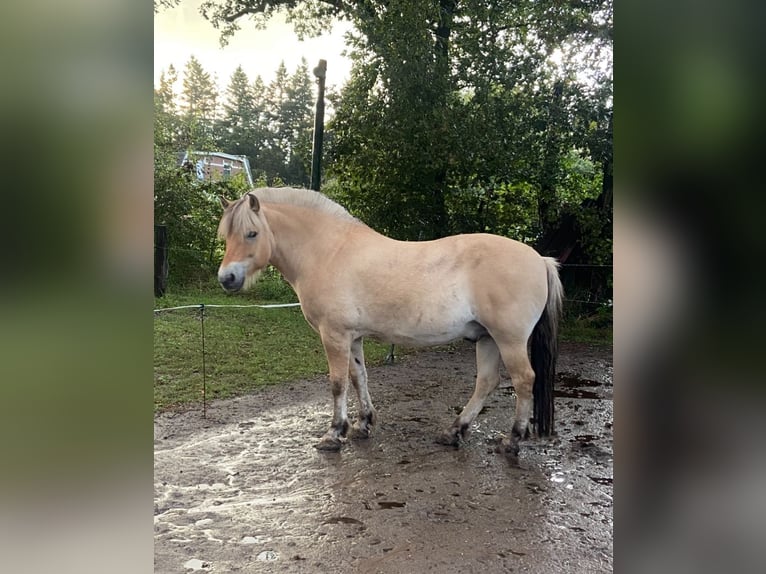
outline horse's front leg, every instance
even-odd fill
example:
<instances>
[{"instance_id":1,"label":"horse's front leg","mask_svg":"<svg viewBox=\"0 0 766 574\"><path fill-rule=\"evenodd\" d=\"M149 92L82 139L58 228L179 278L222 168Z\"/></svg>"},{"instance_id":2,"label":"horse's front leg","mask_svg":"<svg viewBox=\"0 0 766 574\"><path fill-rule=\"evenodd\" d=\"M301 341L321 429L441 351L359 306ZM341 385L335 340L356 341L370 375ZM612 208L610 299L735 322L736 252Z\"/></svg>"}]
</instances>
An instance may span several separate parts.
<instances>
[{"instance_id":1,"label":"horse's front leg","mask_svg":"<svg viewBox=\"0 0 766 574\"><path fill-rule=\"evenodd\" d=\"M376 413L369 394L367 382L367 374L364 360L363 343L363 339L359 338L352 343L351 348L351 355L349 363L349 374L352 383L356 391L359 405L358 419L354 424L352 430L352 437L360 439L369 438L372 428L376 421Z\"/></svg>"},{"instance_id":2,"label":"horse's front leg","mask_svg":"<svg viewBox=\"0 0 766 574\"><path fill-rule=\"evenodd\" d=\"M318 443L314 445L317 449L335 451L339 450L345 441L349 426L347 415L347 390L349 379L350 342L346 338L333 333L321 332L321 336L329 367L329 375L333 398L333 414L332 423L329 429L320 439Z\"/></svg>"}]
</instances>

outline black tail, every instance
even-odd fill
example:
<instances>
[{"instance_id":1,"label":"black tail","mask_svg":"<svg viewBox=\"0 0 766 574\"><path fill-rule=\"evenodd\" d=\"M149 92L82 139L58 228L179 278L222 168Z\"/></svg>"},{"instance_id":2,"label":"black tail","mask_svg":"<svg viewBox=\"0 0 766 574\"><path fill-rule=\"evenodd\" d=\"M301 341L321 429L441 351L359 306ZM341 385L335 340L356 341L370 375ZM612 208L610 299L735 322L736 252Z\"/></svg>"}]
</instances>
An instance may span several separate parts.
<instances>
[{"instance_id":1,"label":"black tail","mask_svg":"<svg viewBox=\"0 0 766 574\"><path fill-rule=\"evenodd\" d=\"M533 331L531 338L531 362L535 375L533 390L534 406L534 418L537 430L538 436L550 436L554 430L554 391L555 371L558 352L558 325L561 313L563 291L558 272L558 264L554 259L546 257L548 284L548 296L546 305L540 318Z\"/></svg>"}]
</instances>

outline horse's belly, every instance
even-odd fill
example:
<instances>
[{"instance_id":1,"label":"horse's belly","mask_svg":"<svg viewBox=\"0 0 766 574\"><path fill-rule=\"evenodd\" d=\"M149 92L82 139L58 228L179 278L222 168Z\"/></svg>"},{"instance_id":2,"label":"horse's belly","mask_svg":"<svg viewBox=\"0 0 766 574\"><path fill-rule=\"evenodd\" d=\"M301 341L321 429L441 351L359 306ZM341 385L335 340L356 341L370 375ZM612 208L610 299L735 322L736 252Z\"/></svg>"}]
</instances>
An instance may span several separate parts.
<instances>
[{"instance_id":1,"label":"horse's belly","mask_svg":"<svg viewBox=\"0 0 766 574\"><path fill-rule=\"evenodd\" d=\"M406 325L399 325L387 330L371 333L372 337L388 343L404 346L431 346L445 344L460 339L468 339L474 341L487 334L486 328L472 320L453 323L441 323Z\"/></svg>"}]
</instances>

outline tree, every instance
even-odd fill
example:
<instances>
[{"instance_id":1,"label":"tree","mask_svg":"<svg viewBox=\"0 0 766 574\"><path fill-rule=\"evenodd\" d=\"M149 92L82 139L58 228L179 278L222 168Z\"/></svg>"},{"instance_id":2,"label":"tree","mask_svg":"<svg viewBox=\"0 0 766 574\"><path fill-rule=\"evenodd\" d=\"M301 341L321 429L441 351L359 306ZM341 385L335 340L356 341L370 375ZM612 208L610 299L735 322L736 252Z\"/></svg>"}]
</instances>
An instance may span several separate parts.
<instances>
[{"instance_id":1,"label":"tree","mask_svg":"<svg viewBox=\"0 0 766 574\"><path fill-rule=\"evenodd\" d=\"M313 119L313 96L310 76L307 61L303 59L300 65L287 81L285 92L285 98L282 104L280 116L280 131L287 142L287 162L285 168L285 181L293 185L308 187L310 183L310 174Z\"/></svg>"},{"instance_id":2,"label":"tree","mask_svg":"<svg viewBox=\"0 0 766 574\"><path fill-rule=\"evenodd\" d=\"M299 34L320 34L335 17L352 21L355 31L349 38L353 66L351 78L335 101L335 117L329 126L332 154L326 166L333 184L324 189L336 195L360 217L383 232L405 239L425 239L456 232L493 231L551 248L556 256L577 255L591 261L604 261L611 252L611 74L612 0L359 0L208 0L203 4L202 13L222 32L223 43L247 20L260 27L277 11L285 12ZM283 165L291 155L287 126L274 120L285 108L286 71L279 85L268 86L275 145ZM567 235L565 243L548 240ZM573 233L560 233L568 224Z\"/></svg>"},{"instance_id":3,"label":"tree","mask_svg":"<svg viewBox=\"0 0 766 574\"><path fill-rule=\"evenodd\" d=\"M219 147L229 153L248 156L252 162L259 156L266 133L265 129L261 122L263 103L256 100L255 84L251 84L241 65L232 74L226 93L226 99L223 105L223 114L217 131Z\"/></svg>"},{"instance_id":4,"label":"tree","mask_svg":"<svg viewBox=\"0 0 766 574\"><path fill-rule=\"evenodd\" d=\"M185 147L195 146L201 149L214 149L214 124L216 119L217 103L218 94L214 82L195 57L191 56L184 69L183 86L180 108L182 115L185 131L182 143Z\"/></svg>"},{"instance_id":5,"label":"tree","mask_svg":"<svg viewBox=\"0 0 766 574\"><path fill-rule=\"evenodd\" d=\"M155 142L162 146L173 146L178 138L180 126L178 119L177 105L175 99L174 87L178 79L177 73L174 67L170 65L167 71L162 72L160 78L160 84L154 93L154 126Z\"/></svg>"},{"instance_id":6,"label":"tree","mask_svg":"<svg viewBox=\"0 0 766 574\"><path fill-rule=\"evenodd\" d=\"M267 127L266 142L258 163L266 172L279 177L280 181L290 185L308 186L310 173L311 136L313 124L313 103L311 82L305 59L291 76L283 62L279 65L274 78L265 89L264 98L264 120Z\"/></svg>"}]
</instances>

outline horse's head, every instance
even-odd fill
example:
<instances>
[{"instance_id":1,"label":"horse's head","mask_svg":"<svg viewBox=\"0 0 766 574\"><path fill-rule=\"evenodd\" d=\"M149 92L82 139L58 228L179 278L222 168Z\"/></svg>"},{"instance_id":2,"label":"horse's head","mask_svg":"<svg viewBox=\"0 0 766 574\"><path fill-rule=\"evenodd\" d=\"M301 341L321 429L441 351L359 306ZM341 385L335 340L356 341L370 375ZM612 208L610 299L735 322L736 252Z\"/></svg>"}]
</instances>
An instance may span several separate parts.
<instances>
[{"instance_id":1,"label":"horse's head","mask_svg":"<svg viewBox=\"0 0 766 574\"><path fill-rule=\"evenodd\" d=\"M218 281L227 292L235 292L254 283L262 269L268 265L272 252L273 236L264 216L257 198L254 194L249 193L233 203L221 197L224 212L218 230L218 236L226 241L225 253L218 272Z\"/></svg>"}]
</instances>

